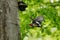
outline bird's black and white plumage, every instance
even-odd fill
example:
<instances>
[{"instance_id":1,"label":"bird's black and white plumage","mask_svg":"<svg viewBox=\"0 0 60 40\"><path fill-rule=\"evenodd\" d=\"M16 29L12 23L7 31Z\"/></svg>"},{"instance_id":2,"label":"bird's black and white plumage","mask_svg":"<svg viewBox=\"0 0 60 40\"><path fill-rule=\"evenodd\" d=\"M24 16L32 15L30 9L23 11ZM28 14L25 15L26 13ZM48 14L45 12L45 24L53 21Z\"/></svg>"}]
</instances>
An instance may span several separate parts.
<instances>
[{"instance_id":1,"label":"bird's black and white plumage","mask_svg":"<svg viewBox=\"0 0 60 40\"><path fill-rule=\"evenodd\" d=\"M35 27L40 27L43 20L44 20L43 16L39 16L34 19L33 20L31 24L30 24L32 27L37 26Z\"/></svg>"},{"instance_id":2,"label":"bird's black and white plumage","mask_svg":"<svg viewBox=\"0 0 60 40\"><path fill-rule=\"evenodd\" d=\"M27 5L22 1L18 2L18 8L20 11L24 11L26 9Z\"/></svg>"}]
</instances>

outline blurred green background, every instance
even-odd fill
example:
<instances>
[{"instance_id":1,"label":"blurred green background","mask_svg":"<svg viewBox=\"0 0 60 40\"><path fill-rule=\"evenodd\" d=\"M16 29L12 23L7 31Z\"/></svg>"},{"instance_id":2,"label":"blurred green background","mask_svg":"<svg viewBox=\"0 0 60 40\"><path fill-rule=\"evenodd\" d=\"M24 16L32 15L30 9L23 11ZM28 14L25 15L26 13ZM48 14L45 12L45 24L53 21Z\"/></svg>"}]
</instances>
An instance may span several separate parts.
<instances>
[{"instance_id":1,"label":"blurred green background","mask_svg":"<svg viewBox=\"0 0 60 40\"><path fill-rule=\"evenodd\" d=\"M60 0L23 0L27 5L28 6L25 11L19 11L20 24L20 28L21 36L22 40L60 40ZM44 16L44 22L42 22L42 28L38 27L40 28L36 27L32 28L28 25L30 24L32 20L31 21L30 17L34 18L38 16L39 16L42 15Z\"/></svg>"}]
</instances>

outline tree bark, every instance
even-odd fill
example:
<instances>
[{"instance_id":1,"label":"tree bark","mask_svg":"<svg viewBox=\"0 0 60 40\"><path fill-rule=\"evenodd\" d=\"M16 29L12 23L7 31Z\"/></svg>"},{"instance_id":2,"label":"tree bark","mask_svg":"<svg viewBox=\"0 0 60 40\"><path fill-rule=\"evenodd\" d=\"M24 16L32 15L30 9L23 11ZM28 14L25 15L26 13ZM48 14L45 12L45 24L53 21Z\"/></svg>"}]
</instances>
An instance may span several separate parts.
<instances>
[{"instance_id":1,"label":"tree bark","mask_svg":"<svg viewBox=\"0 0 60 40\"><path fill-rule=\"evenodd\" d=\"M19 30L20 32L19 28L18 21L18 14L17 1L19 0L0 0L0 40L20 40L20 35Z\"/></svg>"}]
</instances>

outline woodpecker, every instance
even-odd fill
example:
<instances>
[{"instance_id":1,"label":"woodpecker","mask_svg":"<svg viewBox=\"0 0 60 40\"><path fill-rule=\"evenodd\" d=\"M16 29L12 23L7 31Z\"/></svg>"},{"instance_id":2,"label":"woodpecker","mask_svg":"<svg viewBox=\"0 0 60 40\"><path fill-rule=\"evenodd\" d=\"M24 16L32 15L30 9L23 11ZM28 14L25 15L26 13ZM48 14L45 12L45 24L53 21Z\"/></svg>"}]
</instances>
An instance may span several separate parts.
<instances>
[{"instance_id":1,"label":"woodpecker","mask_svg":"<svg viewBox=\"0 0 60 40\"><path fill-rule=\"evenodd\" d=\"M32 26L30 27L36 27L34 26L39 27L43 26L41 24L44 19L43 16L39 16L34 19L32 19L32 23L28 25Z\"/></svg>"},{"instance_id":2,"label":"woodpecker","mask_svg":"<svg viewBox=\"0 0 60 40\"><path fill-rule=\"evenodd\" d=\"M25 10L27 6L23 1L19 1L18 4L18 9L21 11L25 11Z\"/></svg>"}]
</instances>

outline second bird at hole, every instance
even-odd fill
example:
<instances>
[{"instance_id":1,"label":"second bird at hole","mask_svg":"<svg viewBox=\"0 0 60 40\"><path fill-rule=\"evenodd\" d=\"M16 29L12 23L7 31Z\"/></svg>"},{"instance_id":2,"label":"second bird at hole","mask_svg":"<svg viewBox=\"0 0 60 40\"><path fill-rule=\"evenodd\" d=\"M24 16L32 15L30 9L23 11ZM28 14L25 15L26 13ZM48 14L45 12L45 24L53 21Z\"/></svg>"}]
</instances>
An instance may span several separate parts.
<instances>
[{"instance_id":1,"label":"second bird at hole","mask_svg":"<svg viewBox=\"0 0 60 40\"><path fill-rule=\"evenodd\" d=\"M19 1L18 4L18 9L21 11L25 11L25 10L27 6L23 1Z\"/></svg>"}]
</instances>

